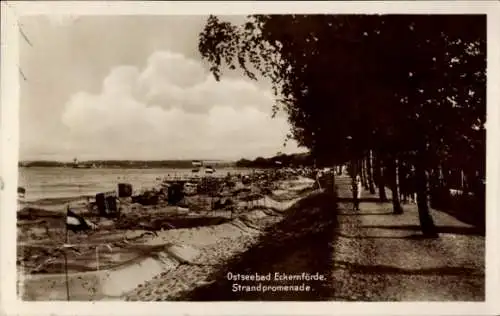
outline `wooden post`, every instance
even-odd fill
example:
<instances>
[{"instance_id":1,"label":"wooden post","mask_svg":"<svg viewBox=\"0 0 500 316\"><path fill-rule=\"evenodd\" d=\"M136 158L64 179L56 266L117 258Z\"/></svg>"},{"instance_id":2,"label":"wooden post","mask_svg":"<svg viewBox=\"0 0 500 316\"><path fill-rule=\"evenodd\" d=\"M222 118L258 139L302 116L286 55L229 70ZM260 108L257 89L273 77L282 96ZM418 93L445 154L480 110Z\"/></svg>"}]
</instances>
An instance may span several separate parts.
<instances>
[{"instance_id":1,"label":"wooden post","mask_svg":"<svg viewBox=\"0 0 500 316\"><path fill-rule=\"evenodd\" d=\"M97 245L96 248L96 270L99 271L99 245Z\"/></svg>"},{"instance_id":2,"label":"wooden post","mask_svg":"<svg viewBox=\"0 0 500 316\"><path fill-rule=\"evenodd\" d=\"M67 256L66 249L67 248L63 247L64 258L65 262L65 277L66 285L67 301L70 301L69 280L68 273L68 268L67 264L68 264L67 260ZM65 231L66 237L66 244L69 245L69 231L67 225L67 223L65 223L66 227L66 233Z\"/></svg>"}]
</instances>

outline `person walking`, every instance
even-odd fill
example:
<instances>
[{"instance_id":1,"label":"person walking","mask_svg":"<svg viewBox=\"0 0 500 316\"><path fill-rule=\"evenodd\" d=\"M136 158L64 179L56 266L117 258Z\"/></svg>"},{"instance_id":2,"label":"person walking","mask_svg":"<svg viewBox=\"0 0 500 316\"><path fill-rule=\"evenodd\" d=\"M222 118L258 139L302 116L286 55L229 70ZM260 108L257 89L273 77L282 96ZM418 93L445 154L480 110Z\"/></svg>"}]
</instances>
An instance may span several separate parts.
<instances>
[{"instance_id":1,"label":"person walking","mask_svg":"<svg viewBox=\"0 0 500 316\"><path fill-rule=\"evenodd\" d=\"M408 185L407 191L408 189L409 203L412 204L417 204L417 199L416 180L415 168L416 167L412 166L409 173L407 187Z\"/></svg>"},{"instance_id":2,"label":"person walking","mask_svg":"<svg viewBox=\"0 0 500 316\"><path fill-rule=\"evenodd\" d=\"M319 170L319 168L316 172L316 183L317 185L320 190L322 189L321 182L323 175L322 170Z\"/></svg>"},{"instance_id":3,"label":"person walking","mask_svg":"<svg viewBox=\"0 0 500 316\"><path fill-rule=\"evenodd\" d=\"M361 177L358 173L352 180L353 202L354 200L353 206L354 210L359 211L360 197L361 199L362 184Z\"/></svg>"}]
</instances>

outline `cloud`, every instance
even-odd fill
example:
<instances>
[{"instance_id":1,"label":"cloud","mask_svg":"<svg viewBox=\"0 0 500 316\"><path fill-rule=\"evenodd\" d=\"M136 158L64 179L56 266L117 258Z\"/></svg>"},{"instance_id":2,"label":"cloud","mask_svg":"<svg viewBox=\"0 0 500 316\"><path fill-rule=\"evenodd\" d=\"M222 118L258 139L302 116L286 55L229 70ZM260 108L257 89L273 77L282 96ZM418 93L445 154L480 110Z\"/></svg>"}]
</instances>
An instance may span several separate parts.
<instances>
[{"instance_id":1,"label":"cloud","mask_svg":"<svg viewBox=\"0 0 500 316\"><path fill-rule=\"evenodd\" d=\"M103 82L101 92L97 94L82 92L74 94L67 103L61 119L69 131L64 142L75 151L75 155L108 158L138 159L207 158L233 159L241 157L254 157L260 155L272 155L282 149L282 144L289 127L285 119L281 117L272 119L271 110L273 99L271 93L250 82L241 79L223 78L220 82L216 82L199 61L187 58L183 55L162 50L151 55L143 69L131 66L119 66L112 69ZM288 151L297 151L296 145L292 144Z\"/></svg>"}]
</instances>

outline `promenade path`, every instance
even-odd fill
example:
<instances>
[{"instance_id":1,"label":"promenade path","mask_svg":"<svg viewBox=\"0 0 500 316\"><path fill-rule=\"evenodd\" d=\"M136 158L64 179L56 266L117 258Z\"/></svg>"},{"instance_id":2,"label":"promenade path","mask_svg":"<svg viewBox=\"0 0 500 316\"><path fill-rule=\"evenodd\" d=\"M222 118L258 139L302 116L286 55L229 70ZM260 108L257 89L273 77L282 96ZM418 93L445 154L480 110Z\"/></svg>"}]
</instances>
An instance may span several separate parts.
<instances>
[{"instance_id":1,"label":"promenade path","mask_svg":"<svg viewBox=\"0 0 500 316\"><path fill-rule=\"evenodd\" d=\"M485 238L481 235L480 230L461 222L449 215L432 209L431 214L441 236L437 239L419 239L419 224L416 204L404 204L404 215L392 215L392 203L377 203L377 196L366 191L362 192L362 201L358 212L352 211L351 195L348 177L341 177L337 179L338 195L338 225L334 243L333 268L329 277L333 284L333 300L385 301L483 301L485 293Z\"/></svg>"}]
</instances>

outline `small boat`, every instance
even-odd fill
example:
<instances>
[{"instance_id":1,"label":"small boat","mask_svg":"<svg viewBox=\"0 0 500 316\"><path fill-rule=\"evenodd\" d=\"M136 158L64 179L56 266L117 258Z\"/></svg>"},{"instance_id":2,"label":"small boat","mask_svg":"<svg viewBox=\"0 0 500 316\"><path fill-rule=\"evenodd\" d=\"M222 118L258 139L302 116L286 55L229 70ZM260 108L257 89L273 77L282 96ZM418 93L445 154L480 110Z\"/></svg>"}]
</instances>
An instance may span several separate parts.
<instances>
[{"instance_id":1,"label":"small boat","mask_svg":"<svg viewBox=\"0 0 500 316\"><path fill-rule=\"evenodd\" d=\"M200 168L193 168L192 171L194 173L198 173L200 170Z\"/></svg>"},{"instance_id":2,"label":"small boat","mask_svg":"<svg viewBox=\"0 0 500 316\"><path fill-rule=\"evenodd\" d=\"M192 166L195 167L201 167L203 165L202 161L197 160L193 160L192 162Z\"/></svg>"},{"instance_id":3,"label":"small boat","mask_svg":"<svg viewBox=\"0 0 500 316\"><path fill-rule=\"evenodd\" d=\"M215 169L213 167L209 166L208 165L205 169L205 173L211 174L215 172Z\"/></svg>"},{"instance_id":4,"label":"small boat","mask_svg":"<svg viewBox=\"0 0 500 316\"><path fill-rule=\"evenodd\" d=\"M73 168L83 169L87 169L91 168L91 166L83 164L77 164L79 165L74 165Z\"/></svg>"}]
</instances>

